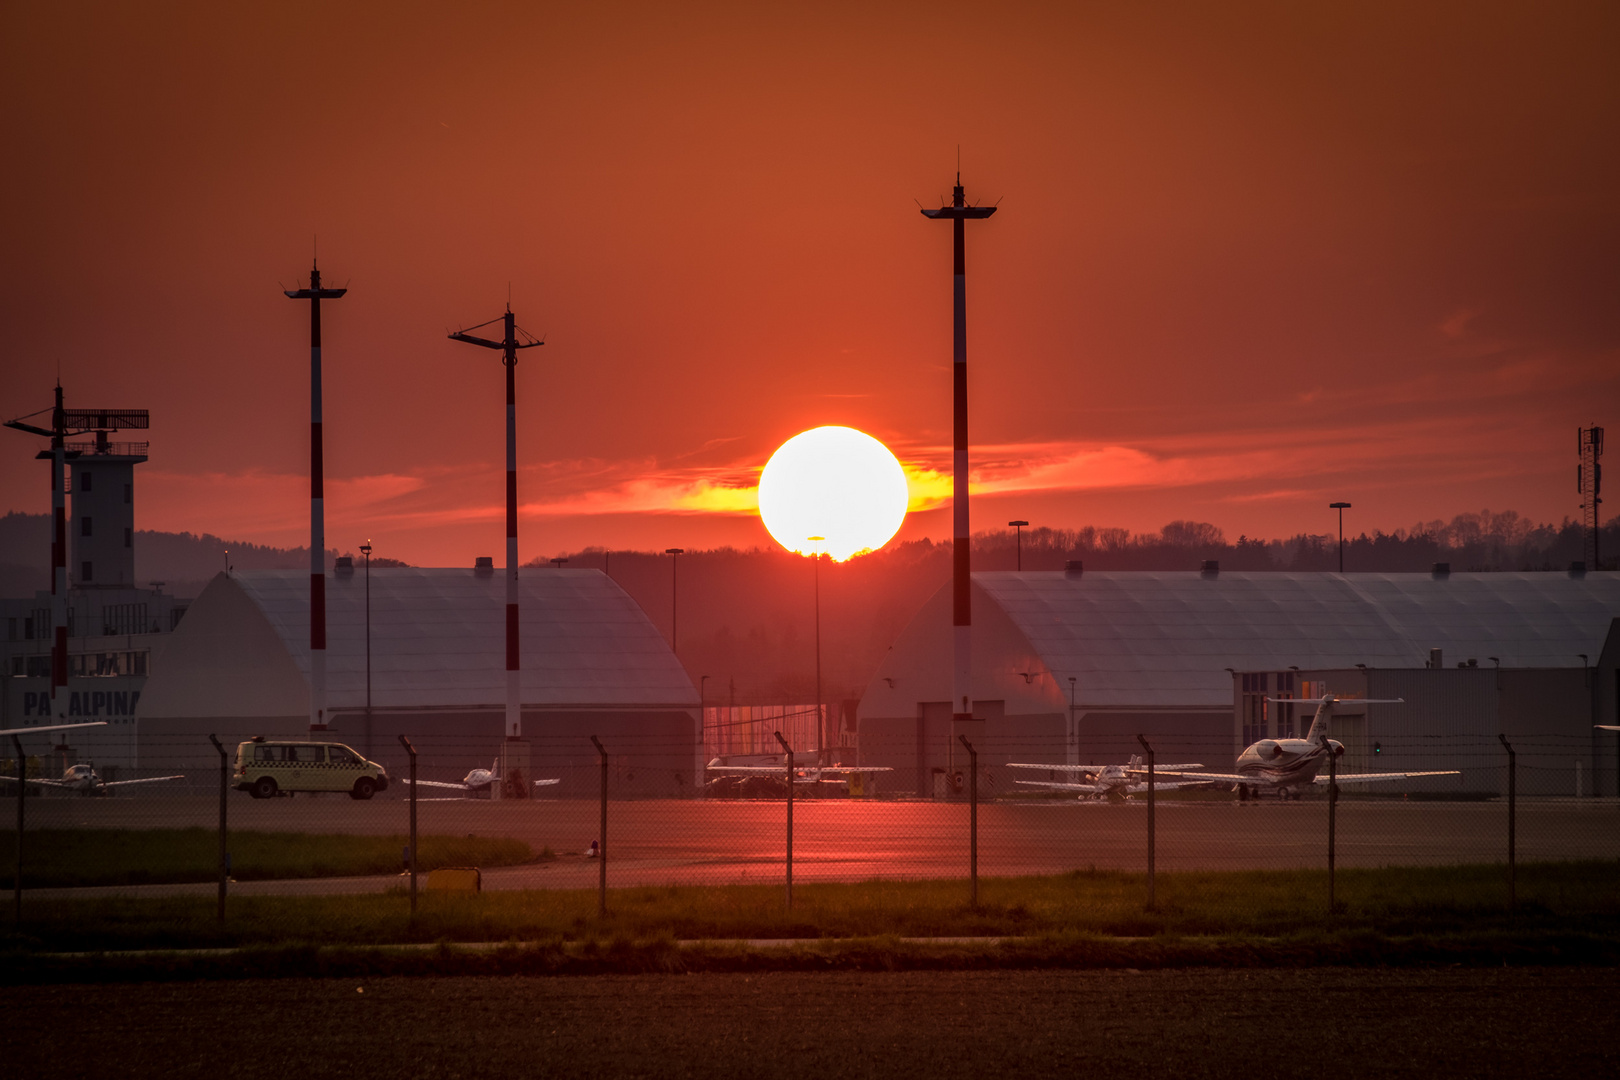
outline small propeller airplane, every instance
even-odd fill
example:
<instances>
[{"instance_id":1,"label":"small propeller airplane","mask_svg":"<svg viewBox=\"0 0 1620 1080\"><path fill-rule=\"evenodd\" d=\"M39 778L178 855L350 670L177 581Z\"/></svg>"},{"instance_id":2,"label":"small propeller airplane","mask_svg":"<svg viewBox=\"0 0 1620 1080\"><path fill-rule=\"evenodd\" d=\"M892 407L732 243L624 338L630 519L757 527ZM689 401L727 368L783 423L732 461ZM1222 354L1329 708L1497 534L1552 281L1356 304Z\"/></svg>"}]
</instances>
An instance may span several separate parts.
<instances>
[{"instance_id":1,"label":"small propeller airplane","mask_svg":"<svg viewBox=\"0 0 1620 1080\"><path fill-rule=\"evenodd\" d=\"M1288 704L1316 704L1318 708L1306 738L1261 739L1241 752L1235 774L1172 771L1172 777L1236 784L1241 798L1258 797L1262 788L1277 791L1280 797L1299 799L1304 786L1327 786L1330 777L1318 773L1326 765L1330 753L1336 758L1344 754L1344 745L1327 737L1334 706L1342 702L1356 705L1404 703L1404 699L1343 699L1327 695L1319 698L1265 698L1269 702ZM1457 770L1336 774L1334 780L1340 785L1389 781L1428 776L1461 775Z\"/></svg>"},{"instance_id":2,"label":"small propeller airplane","mask_svg":"<svg viewBox=\"0 0 1620 1080\"><path fill-rule=\"evenodd\" d=\"M416 786L456 790L460 791L467 795L477 792L489 792L493 785L504 783L498 772L499 759L497 757L489 769L473 768L460 783L423 780L416 781ZM533 781L532 786L536 788L560 784L561 777ZM410 779L403 779L408 787L411 783Z\"/></svg>"},{"instance_id":3,"label":"small propeller airplane","mask_svg":"<svg viewBox=\"0 0 1620 1080\"><path fill-rule=\"evenodd\" d=\"M762 764L738 765L726 764L723 758L714 758L705 769L711 777L706 786L714 794L771 797L784 797L787 765L785 754L752 756ZM889 767L800 764L794 763L794 785L844 784L852 776L861 776L894 771Z\"/></svg>"},{"instance_id":4,"label":"small propeller airplane","mask_svg":"<svg viewBox=\"0 0 1620 1080\"><path fill-rule=\"evenodd\" d=\"M113 789L138 784L184 779L184 774L116 781L104 781L90 764L77 764L67 768L60 780L24 777L23 784L68 789L87 796L113 794ZM0 736L19 736L93 727L107 726L105 721L0 729ZM0 779L15 783L17 779L14 775L2 775Z\"/></svg>"},{"instance_id":5,"label":"small propeller airplane","mask_svg":"<svg viewBox=\"0 0 1620 1080\"><path fill-rule=\"evenodd\" d=\"M1071 781L1037 781L1017 780L1016 784L1041 788L1053 792L1076 793L1081 800L1090 798L1120 802L1147 790L1146 768L1140 755L1132 755L1127 765L1058 765L1042 763L1007 763L1006 768L1040 770L1067 773L1077 777ZM1157 779L1167 770L1189 770L1202 768L1201 763L1179 763L1166 765L1155 765L1155 790L1162 791L1192 788L1206 788L1214 785L1214 780Z\"/></svg>"}]
</instances>

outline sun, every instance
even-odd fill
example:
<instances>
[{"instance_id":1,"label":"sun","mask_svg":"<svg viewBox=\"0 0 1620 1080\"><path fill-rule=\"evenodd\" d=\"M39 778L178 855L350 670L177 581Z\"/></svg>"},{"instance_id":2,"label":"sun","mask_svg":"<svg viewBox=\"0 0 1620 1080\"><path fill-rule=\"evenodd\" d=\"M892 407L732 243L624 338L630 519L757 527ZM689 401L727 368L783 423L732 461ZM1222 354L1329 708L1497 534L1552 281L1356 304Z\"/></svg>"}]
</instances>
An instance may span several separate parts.
<instances>
[{"instance_id":1,"label":"sun","mask_svg":"<svg viewBox=\"0 0 1620 1080\"><path fill-rule=\"evenodd\" d=\"M766 464L759 481L759 510L765 527L782 547L803 554L826 554L838 562L882 546L900 529L908 504L907 480L898 459L882 442L858 430L841 426L823 426L799 433L779 447Z\"/></svg>"}]
</instances>

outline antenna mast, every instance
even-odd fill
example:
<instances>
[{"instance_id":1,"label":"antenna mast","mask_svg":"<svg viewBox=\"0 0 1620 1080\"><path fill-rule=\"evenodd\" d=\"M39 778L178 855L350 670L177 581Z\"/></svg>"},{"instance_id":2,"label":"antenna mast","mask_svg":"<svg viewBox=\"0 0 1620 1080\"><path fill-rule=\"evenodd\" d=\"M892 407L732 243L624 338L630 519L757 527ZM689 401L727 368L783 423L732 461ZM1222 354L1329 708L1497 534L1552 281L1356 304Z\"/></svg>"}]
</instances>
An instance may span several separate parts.
<instances>
[{"instance_id":1,"label":"antenna mast","mask_svg":"<svg viewBox=\"0 0 1620 1080\"><path fill-rule=\"evenodd\" d=\"M518 350L540 346L545 343L519 330L509 303L502 317L503 337L497 341L460 331L448 335L450 339L502 352L506 378L506 592L505 625L506 662L505 727L508 740L521 739L520 662L519 635L516 424L515 413L515 371ZM495 319L470 329L491 325Z\"/></svg>"},{"instance_id":2,"label":"antenna mast","mask_svg":"<svg viewBox=\"0 0 1620 1080\"><path fill-rule=\"evenodd\" d=\"M952 222L954 247L953 310L953 381L954 385L953 464L953 642L952 717L954 726L973 719L971 696L971 655L970 544L968 490L967 371L965 267L965 221L989 218L997 208L967 206L958 170L951 203L936 210L922 209L924 217ZM955 748L956 738L947 739L947 748ZM966 732L958 727L952 735Z\"/></svg>"},{"instance_id":3,"label":"antenna mast","mask_svg":"<svg viewBox=\"0 0 1620 1080\"><path fill-rule=\"evenodd\" d=\"M327 726L324 713L326 701L326 648L322 410L322 352L320 300L341 298L347 290L322 288L318 265L312 264L309 288L283 291L288 298L311 302L311 558L310 625L311 674L310 731L324 731Z\"/></svg>"}]
</instances>

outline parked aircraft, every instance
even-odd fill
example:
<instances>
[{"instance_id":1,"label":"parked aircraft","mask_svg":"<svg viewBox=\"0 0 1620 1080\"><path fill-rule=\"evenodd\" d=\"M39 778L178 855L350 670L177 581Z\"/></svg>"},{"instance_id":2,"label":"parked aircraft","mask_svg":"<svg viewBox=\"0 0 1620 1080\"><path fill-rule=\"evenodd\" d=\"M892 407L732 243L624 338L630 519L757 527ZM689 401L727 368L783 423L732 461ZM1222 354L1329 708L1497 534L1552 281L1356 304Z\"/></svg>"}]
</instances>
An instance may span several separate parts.
<instances>
[{"instance_id":1,"label":"parked aircraft","mask_svg":"<svg viewBox=\"0 0 1620 1080\"><path fill-rule=\"evenodd\" d=\"M416 781L416 786L458 790L469 795L475 792L489 792L493 785L504 783L498 772L499 758L497 758L488 770L474 767L460 783L423 780ZM535 788L560 784L560 777L533 781L532 784ZM412 782L407 778L403 781L408 787Z\"/></svg>"},{"instance_id":2,"label":"parked aircraft","mask_svg":"<svg viewBox=\"0 0 1620 1080\"><path fill-rule=\"evenodd\" d=\"M1265 699L1271 702L1290 704L1316 704L1318 708L1308 734L1302 739L1263 739L1246 748L1237 759L1237 771L1233 774L1180 771L1172 773L1178 778L1230 783L1237 785L1241 797L1258 797L1262 789L1275 790L1283 798L1301 798L1301 788L1312 785L1327 785L1330 777L1318 774L1327 764L1329 752L1335 757L1343 756L1344 745L1327 737L1334 706L1342 700L1358 705L1403 703L1404 699L1341 699L1328 695L1318 698ZM1425 776L1460 775L1456 770L1408 772L1336 774L1337 784L1354 784L1397 780Z\"/></svg>"},{"instance_id":3,"label":"parked aircraft","mask_svg":"<svg viewBox=\"0 0 1620 1080\"><path fill-rule=\"evenodd\" d=\"M72 790L84 795L107 795L112 793L111 789L137 784L182 779L183 775L143 778L110 782L103 780L89 764L77 764L67 768L60 780L25 778L23 783ZM105 721L0 729L0 736L16 736L47 733L82 728L106 726ZM15 775L3 775L0 780L16 782Z\"/></svg>"},{"instance_id":4,"label":"parked aircraft","mask_svg":"<svg viewBox=\"0 0 1620 1080\"><path fill-rule=\"evenodd\" d=\"M1070 773L1078 778L1072 781L1014 781L1019 785L1038 787L1052 792L1074 792L1082 800L1089 798L1123 801L1135 794L1147 792L1146 768L1140 755L1132 755L1127 765L1059 765L1040 763L1007 763L1007 768L1039 770ZM1157 779L1165 770L1186 770L1203 768L1200 763L1179 763L1166 765L1155 765L1155 789L1161 791L1214 786L1213 780Z\"/></svg>"},{"instance_id":5,"label":"parked aircraft","mask_svg":"<svg viewBox=\"0 0 1620 1080\"><path fill-rule=\"evenodd\" d=\"M714 758L705 769L710 778L705 787L711 795L780 798L786 797L786 755L760 755L749 758L761 764L739 765L726 764L723 758ZM799 765L795 763L794 785L846 784L851 776L862 776L893 771L890 767Z\"/></svg>"}]
</instances>

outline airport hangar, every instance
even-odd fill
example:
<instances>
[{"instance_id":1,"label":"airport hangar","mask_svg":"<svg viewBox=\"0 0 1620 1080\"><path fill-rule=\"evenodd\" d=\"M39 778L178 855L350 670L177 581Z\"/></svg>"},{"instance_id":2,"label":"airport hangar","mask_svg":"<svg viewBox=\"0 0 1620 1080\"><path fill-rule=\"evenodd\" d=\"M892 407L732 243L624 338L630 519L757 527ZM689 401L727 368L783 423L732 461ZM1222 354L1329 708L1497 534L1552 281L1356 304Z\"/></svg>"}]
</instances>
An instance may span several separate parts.
<instances>
[{"instance_id":1,"label":"airport hangar","mask_svg":"<svg viewBox=\"0 0 1620 1080\"><path fill-rule=\"evenodd\" d=\"M343 742L385 766L394 780L405 774L409 759L397 736L404 734L417 746L421 779L459 780L473 767L488 768L498 755L518 765L527 756L531 778L563 778L544 795L595 796L600 786L600 758L588 738L598 736L611 757L613 791L620 795L689 795L702 786L703 747L699 694L667 643L634 600L601 571L527 567L519 573L523 742L510 747L503 735L505 679L504 575L483 558L475 569L375 568L369 574L371 711L367 718L367 575L342 561L327 581L327 731L310 731L309 573L302 571L251 571L217 575L192 604L146 684L135 720L143 767L162 766L213 777L220 761L207 736L215 733L234 755L235 744L250 737Z\"/></svg>"},{"instance_id":2,"label":"airport hangar","mask_svg":"<svg viewBox=\"0 0 1620 1080\"><path fill-rule=\"evenodd\" d=\"M956 725L950 704L951 600L949 587L942 588L899 635L862 696L857 718L861 763L895 768L884 788L938 797L958 787L968 758L956 735L966 734L980 754L981 794L1010 788L1007 761L1116 764L1141 751L1136 735L1147 735L1160 762L1200 762L1215 771L1229 771L1242 747L1311 709L1292 705L1254 716L1255 698L1279 694L1303 697L1306 682L1329 693L1406 697L1408 705L1340 707L1333 736L1347 742L1347 762L1377 772L1483 765L1489 774L1380 785L1380 790L1464 792L1506 785L1498 734L1558 742L1562 763L1551 769L1550 790L1572 795L1577 768L1589 778L1583 794L1613 794L1620 769L1613 737L1593 730L1594 722L1616 723L1620 678L1620 573L1449 573L1442 563L1429 574L1222 572L1213 563L1196 572L1096 572L1072 564L1063 572L979 572L972 575L972 722ZM1295 722L1297 735L1310 725L1306 714ZM1445 657L1465 666L1441 672Z\"/></svg>"}]
</instances>

